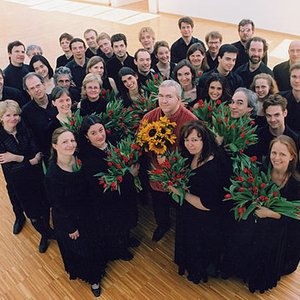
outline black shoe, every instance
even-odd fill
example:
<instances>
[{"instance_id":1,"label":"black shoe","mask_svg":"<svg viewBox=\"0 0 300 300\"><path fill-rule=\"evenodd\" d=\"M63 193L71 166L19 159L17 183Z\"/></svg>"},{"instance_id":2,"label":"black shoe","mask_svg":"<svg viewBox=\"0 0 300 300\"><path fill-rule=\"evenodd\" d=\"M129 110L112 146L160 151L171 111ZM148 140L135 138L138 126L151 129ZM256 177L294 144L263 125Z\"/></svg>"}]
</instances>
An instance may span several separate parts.
<instances>
[{"instance_id":1,"label":"black shoe","mask_svg":"<svg viewBox=\"0 0 300 300\"><path fill-rule=\"evenodd\" d=\"M169 227L166 227L158 226L154 232L152 237L152 241L153 241L157 242L160 241L165 234L169 229Z\"/></svg>"},{"instance_id":2,"label":"black shoe","mask_svg":"<svg viewBox=\"0 0 300 300\"><path fill-rule=\"evenodd\" d=\"M91 290L93 294L95 297L99 297L101 294L101 288L99 284L99 287L95 288L94 289L91 285Z\"/></svg>"},{"instance_id":3,"label":"black shoe","mask_svg":"<svg viewBox=\"0 0 300 300\"><path fill-rule=\"evenodd\" d=\"M121 254L119 259L126 261L128 261L132 260L134 256L133 255L130 251L127 250L125 251Z\"/></svg>"},{"instance_id":4,"label":"black shoe","mask_svg":"<svg viewBox=\"0 0 300 300\"><path fill-rule=\"evenodd\" d=\"M56 236L55 232L51 227L48 234L48 239L52 240L56 240Z\"/></svg>"},{"instance_id":5,"label":"black shoe","mask_svg":"<svg viewBox=\"0 0 300 300\"><path fill-rule=\"evenodd\" d=\"M141 242L137 239L134 237L130 237L129 240L129 247L134 248L136 248L140 246Z\"/></svg>"},{"instance_id":6,"label":"black shoe","mask_svg":"<svg viewBox=\"0 0 300 300\"><path fill-rule=\"evenodd\" d=\"M42 236L39 246L39 252L41 253L45 253L47 251L49 243L48 245L48 238L43 236Z\"/></svg>"},{"instance_id":7,"label":"black shoe","mask_svg":"<svg viewBox=\"0 0 300 300\"><path fill-rule=\"evenodd\" d=\"M24 216L20 218L17 218L13 226L13 234L19 234L23 228L26 221L26 219Z\"/></svg>"}]
</instances>

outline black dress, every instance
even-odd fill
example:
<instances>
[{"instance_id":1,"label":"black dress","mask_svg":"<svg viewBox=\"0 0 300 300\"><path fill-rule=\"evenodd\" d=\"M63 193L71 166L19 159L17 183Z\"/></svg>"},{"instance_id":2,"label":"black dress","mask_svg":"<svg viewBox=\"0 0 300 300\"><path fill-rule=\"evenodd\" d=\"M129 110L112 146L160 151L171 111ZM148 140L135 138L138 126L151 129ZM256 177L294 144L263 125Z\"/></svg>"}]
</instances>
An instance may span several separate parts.
<instances>
[{"instance_id":1,"label":"black dress","mask_svg":"<svg viewBox=\"0 0 300 300\"><path fill-rule=\"evenodd\" d=\"M248 285L249 290L252 292L258 290L262 293L267 290L276 287L277 283L280 279L281 275L293 272L297 267L299 261L300 247L300 240L299 236L300 222L296 220L283 216L279 219L269 218L259 218L251 214L246 221L235 221L232 223L222 266L223 276L227 277L232 276L237 276L244 280ZM295 200L299 199L299 183L295 179L291 177L281 192L283 197Z\"/></svg>"},{"instance_id":2,"label":"black dress","mask_svg":"<svg viewBox=\"0 0 300 300\"><path fill-rule=\"evenodd\" d=\"M26 128L21 121L17 126L17 132L15 137L12 135L6 132L2 126L0 126L0 153L10 152L14 154L24 156L24 160L21 162L10 162L2 164L2 167L7 186L8 193L13 206L14 211L17 217L21 210L23 209L28 217L32 219L47 215L49 211L49 206L45 194L42 169L40 164L36 165L31 165L29 160L35 157L35 156L38 151L34 141L33 136L30 130Z\"/></svg>"},{"instance_id":3,"label":"black dress","mask_svg":"<svg viewBox=\"0 0 300 300\"><path fill-rule=\"evenodd\" d=\"M121 185L121 196L116 190L115 192L108 190L104 192L102 187L99 183L99 178L95 177L94 175L100 172L107 172L107 163L104 159L108 156L106 152L89 144L81 148L80 157L82 159L83 167L82 169L88 182L88 186L93 202L95 212L97 212L99 229L104 233L107 246L109 250L109 259L116 259L122 257L128 246L130 229L136 226L138 214L137 207L137 198L133 183L133 178L130 174L126 174Z\"/></svg>"},{"instance_id":4,"label":"black dress","mask_svg":"<svg viewBox=\"0 0 300 300\"><path fill-rule=\"evenodd\" d=\"M222 201L224 193L223 188L226 184L226 175L221 167L223 163L219 155L216 155L213 159L207 162L203 165L193 170L194 175L190 179L190 193L201 198L201 203L211 211L204 211L196 208L186 201L178 211L176 232L175 253L175 261L179 267L179 274L183 275L186 269L188 273L188 279L198 284L200 280L207 281L209 267L211 273L216 273L218 267L222 246L222 219L225 211L224 204Z\"/></svg>"},{"instance_id":5,"label":"black dress","mask_svg":"<svg viewBox=\"0 0 300 300\"><path fill-rule=\"evenodd\" d=\"M45 182L47 195L52 207L52 215L54 228L65 269L69 274L71 279L81 279L91 284L99 283L105 272L106 258L104 245L97 232L96 220L88 194L84 177L81 170L74 172L69 172L62 170L53 160L49 165L45 178ZM80 236L76 240L70 239L69 234L74 232L78 229Z\"/></svg>"}]
</instances>

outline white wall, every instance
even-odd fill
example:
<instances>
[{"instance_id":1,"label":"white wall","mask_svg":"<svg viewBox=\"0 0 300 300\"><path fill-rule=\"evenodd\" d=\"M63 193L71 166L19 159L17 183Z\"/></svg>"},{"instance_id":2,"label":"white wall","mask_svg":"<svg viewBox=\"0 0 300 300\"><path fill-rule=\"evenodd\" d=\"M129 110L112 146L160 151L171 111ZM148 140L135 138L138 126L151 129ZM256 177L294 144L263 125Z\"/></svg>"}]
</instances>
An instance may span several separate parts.
<instances>
[{"instance_id":1,"label":"white wall","mask_svg":"<svg viewBox=\"0 0 300 300\"><path fill-rule=\"evenodd\" d=\"M177 14L181 16L185 15L200 18L223 22L237 24L241 19L248 18L253 20L257 28L270 30L297 35L300 35L300 28L299 24L300 16L300 1L298 0L245 0L163 0L159 0L159 11L166 13Z\"/></svg>"}]
</instances>

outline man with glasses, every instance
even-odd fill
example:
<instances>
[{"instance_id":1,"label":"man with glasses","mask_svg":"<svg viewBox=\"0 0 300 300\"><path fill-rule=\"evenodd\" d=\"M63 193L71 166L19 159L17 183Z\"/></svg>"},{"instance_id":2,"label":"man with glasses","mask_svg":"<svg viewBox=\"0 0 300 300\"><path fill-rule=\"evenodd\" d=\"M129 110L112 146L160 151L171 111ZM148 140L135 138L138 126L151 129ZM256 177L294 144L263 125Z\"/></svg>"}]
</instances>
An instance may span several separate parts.
<instances>
[{"instance_id":1,"label":"man with glasses","mask_svg":"<svg viewBox=\"0 0 300 300\"><path fill-rule=\"evenodd\" d=\"M217 58L220 46L221 46L222 40L222 35L217 31L211 31L205 36L205 40L208 47L208 49L206 52L207 63L208 63L210 70L211 70L217 67L218 63L218 59Z\"/></svg>"}]
</instances>

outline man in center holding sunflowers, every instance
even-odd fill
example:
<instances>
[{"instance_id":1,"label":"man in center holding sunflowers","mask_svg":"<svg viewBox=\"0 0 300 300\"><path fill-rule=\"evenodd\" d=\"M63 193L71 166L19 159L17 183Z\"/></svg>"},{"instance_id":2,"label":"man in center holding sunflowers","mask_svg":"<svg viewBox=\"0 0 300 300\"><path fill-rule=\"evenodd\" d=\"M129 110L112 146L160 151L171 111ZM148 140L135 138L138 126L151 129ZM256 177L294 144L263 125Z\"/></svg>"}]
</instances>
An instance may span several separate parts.
<instances>
[{"instance_id":1,"label":"man in center holding sunflowers","mask_svg":"<svg viewBox=\"0 0 300 300\"><path fill-rule=\"evenodd\" d=\"M171 143L167 146L167 150L173 151L178 147L181 127L190 120L195 120L198 118L182 105L181 96L182 90L179 84L172 80L167 80L162 82L159 88L158 101L159 106L155 109L149 112L144 116L143 121L154 122L159 121L161 117L167 117L170 122L174 122L175 126L173 132L176 137L175 139L175 143ZM153 234L152 240L158 242L170 228L170 214L169 216L170 205L175 202L171 198L167 191L162 189L160 182L154 181L150 181L153 209L157 227ZM152 163L156 169L160 169L166 158L163 154L159 155L154 151L148 151L149 164L148 168L150 168Z\"/></svg>"}]
</instances>

